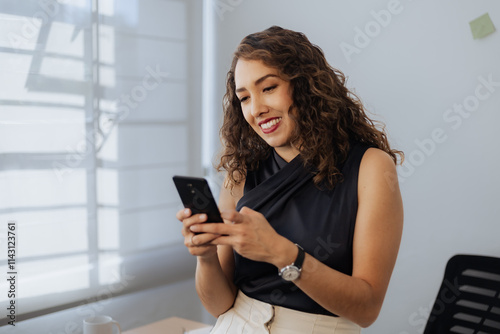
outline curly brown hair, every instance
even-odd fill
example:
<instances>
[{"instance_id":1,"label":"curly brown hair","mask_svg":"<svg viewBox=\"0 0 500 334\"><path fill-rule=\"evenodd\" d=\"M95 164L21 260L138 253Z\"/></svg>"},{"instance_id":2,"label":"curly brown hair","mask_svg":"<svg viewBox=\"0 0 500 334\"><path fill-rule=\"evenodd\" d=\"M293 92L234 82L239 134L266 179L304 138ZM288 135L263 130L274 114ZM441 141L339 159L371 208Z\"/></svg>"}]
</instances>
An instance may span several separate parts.
<instances>
[{"instance_id":1,"label":"curly brown hair","mask_svg":"<svg viewBox=\"0 0 500 334\"><path fill-rule=\"evenodd\" d=\"M299 149L301 158L305 166L313 166L315 184L320 185L324 180L329 188L333 188L337 182L343 180L339 166L346 158L353 142L360 142L387 152L397 165L399 156L403 160L403 153L390 147L383 125L368 118L360 99L345 87L346 78L343 73L328 64L322 50L317 46L311 43L303 33L293 31L276 26L272 26L266 30L246 36L237 47L226 81L226 92L223 99L224 119L220 132L223 148L217 170L225 169L227 173L227 180L230 190L245 179L247 169L255 170L258 166L259 161L268 156L272 149L248 124L243 115L240 102L235 93L235 68L239 59L262 61L267 66L277 69L281 78L290 82L293 103L290 114L296 125L290 142Z\"/></svg>"}]
</instances>

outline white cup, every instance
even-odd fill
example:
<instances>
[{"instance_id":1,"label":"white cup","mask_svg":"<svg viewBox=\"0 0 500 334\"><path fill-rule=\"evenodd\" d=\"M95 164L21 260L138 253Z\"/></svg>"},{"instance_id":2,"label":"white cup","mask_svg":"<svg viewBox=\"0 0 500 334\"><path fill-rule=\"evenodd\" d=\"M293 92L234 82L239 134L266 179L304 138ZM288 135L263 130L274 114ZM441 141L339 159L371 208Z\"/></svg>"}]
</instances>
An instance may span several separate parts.
<instances>
[{"instance_id":1,"label":"white cup","mask_svg":"<svg viewBox=\"0 0 500 334\"><path fill-rule=\"evenodd\" d=\"M113 334L113 325L116 325L118 329L118 333L121 333L121 329L118 323L108 316L97 316L93 317L87 318L83 320L83 334Z\"/></svg>"}]
</instances>

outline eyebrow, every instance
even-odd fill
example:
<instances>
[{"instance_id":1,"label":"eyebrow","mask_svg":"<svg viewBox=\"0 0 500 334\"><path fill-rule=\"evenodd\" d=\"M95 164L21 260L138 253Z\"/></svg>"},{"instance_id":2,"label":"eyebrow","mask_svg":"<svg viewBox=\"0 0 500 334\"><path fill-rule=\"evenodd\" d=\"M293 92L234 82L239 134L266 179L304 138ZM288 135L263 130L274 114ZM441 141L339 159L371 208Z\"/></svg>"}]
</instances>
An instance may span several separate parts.
<instances>
[{"instance_id":1,"label":"eyebrow","mask_svg":"<svg viewBox=\"0 0 500 334\"><path fill-rule=\"evenodd\" d=\"M273 74L268 74L258 79L254 82L254 85L258 85L266 79L270 77L278 77L277 75ZM246 90L245 86L240 88L236 89L236 93L241 92Z\"/></svg>"}]
</instances>

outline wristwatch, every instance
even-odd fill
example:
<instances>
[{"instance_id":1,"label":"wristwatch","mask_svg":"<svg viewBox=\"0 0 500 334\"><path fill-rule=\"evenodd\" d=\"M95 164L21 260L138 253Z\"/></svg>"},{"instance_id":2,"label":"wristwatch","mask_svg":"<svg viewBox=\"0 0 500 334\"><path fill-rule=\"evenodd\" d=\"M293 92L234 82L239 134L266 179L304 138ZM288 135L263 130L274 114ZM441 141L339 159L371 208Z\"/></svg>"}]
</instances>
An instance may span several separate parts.
<instances>
[{"instance_id":1,"label":"wristwatch","mask_svg":"<svg viewBox=\"0 0 500 334\"><path fill-rule=\"evenodd\" d=\"M303 248L299 245L295 244L298 248L298 254L296 260L290 265L288 265L283 268L279 271L279 275L285 280L288 281L292 281L296 280L300 277L303 263L304 261L305 256L305 252Z\"/></svg>"}]
</instances>

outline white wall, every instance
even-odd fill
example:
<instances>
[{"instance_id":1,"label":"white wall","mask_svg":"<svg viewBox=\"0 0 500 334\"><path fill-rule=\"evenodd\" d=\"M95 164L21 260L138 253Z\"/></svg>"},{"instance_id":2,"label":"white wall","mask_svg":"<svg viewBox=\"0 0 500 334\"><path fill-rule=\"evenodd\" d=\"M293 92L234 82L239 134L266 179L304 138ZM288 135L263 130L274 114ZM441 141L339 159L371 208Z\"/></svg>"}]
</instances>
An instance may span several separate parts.
<instances>
[{"instance_id":1,"label":"white wall","mask_svg":"<svg viewBox=\"0 0 500 334\"><path fill-rule=\"evenodd\" d=\"M454 253L467 253L500 256L500 247L497 240L500 233L498 195L500 162L495 131L500 121L500 67L498 61L500 50L500 33L496 32L483 39L473 40L468 22L488 11L495 25L500 29L500 2L491 0L474 1L456 0L435 1L429 0L369 0L352 2L320 0L310 1L288 0L215 0L217 49L215 108L219 109L224 91L224 80L235 47L245 35L276 25L304 32L312 41L324 50L330 63L341 70L349 77L348 86L355 89L375 118L385 122L393 145L405 151L408 162L399 170L405 207L405 227L400 253L382 312L378 321L364 333L421 333L441 281L446 262ZM377 34L375 26L372 40L348 61L340 46L342 42L355 46L355 29L373 25L373 11L378 12L393 5L394 16ZM458 117L447 110L458 104L474 102L477 87L482 84L479 77L496 82L490 92L483 87L479 88L479 106L459 122ZM431 134L436 131L439 142L430 143ZM425 150L416 143L426 143Z\"/></svg>"}]
</instances>

